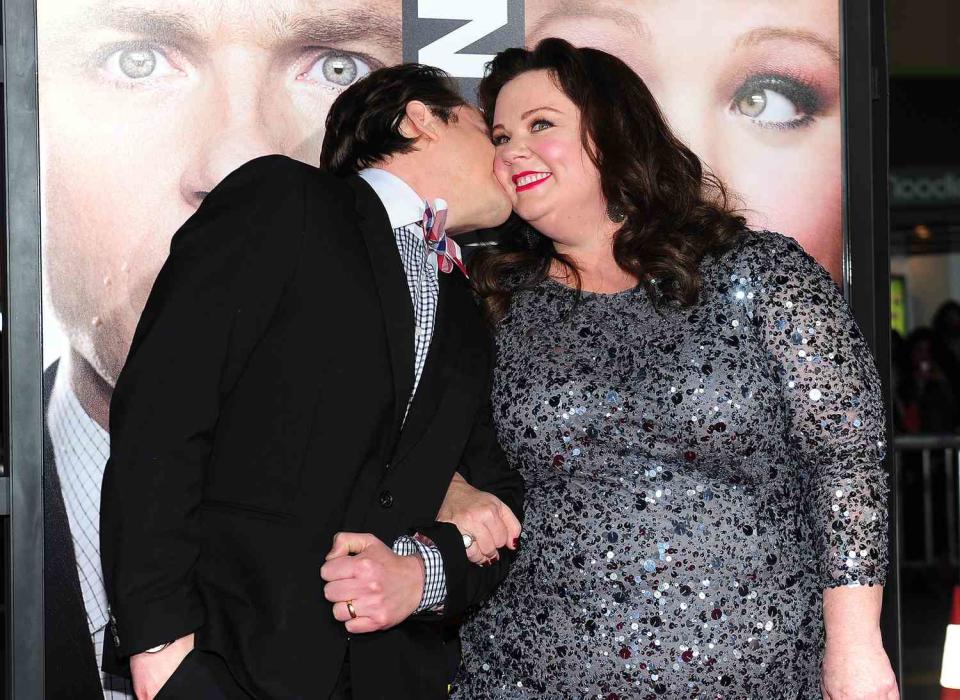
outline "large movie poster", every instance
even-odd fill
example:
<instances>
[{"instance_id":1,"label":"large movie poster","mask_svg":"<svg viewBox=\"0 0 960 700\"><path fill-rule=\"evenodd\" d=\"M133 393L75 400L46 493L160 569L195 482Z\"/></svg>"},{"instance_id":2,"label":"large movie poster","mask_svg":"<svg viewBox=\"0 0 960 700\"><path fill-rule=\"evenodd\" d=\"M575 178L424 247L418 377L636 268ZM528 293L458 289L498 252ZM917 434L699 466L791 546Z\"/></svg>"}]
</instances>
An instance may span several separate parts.
<instances>
[{"instance_id":1,"label":"large movie poster","mask_svg":"<svg viewBox=\"0 0 960 700\"><path fill-rule=\"evenodd\" d=\"M772 0L646 0L588 1L527 0L525 18L528 44L549 36L561 36L576 44L596 47L622 57L645 81L676 132L737 195L752 227L775 230L794 237L840 282L842 265L842 185L839 14L838 0L805 0L801 2L780 2Z\"/></svg>"},{"instance_id":2,"label":"large movie poster","mask_svg":"<svg viewBox=\"0 0 960 700\"><path fill-rule=\"evenodd\" d=\"M439 66L459 77L470 98L486 61L498 49L555 35L619 55L644 78L676 131L732 189L755 227L774 229L797 238L839 281L842 267L842 182L838 0L621 0L473 0L37 0L38 23L44 294L45 415L48 440L45 456L46 532L48 555L47 599L58 604L57 623L47 625L48 647L89 635L94 650L76 654L61 672L76 675L78 683L103 682L108 697L123 698L130 692L123 680L100 676L97 668L107 618L98 551L99 484L109 449L107 422L111 394L149 290L166 255L170 238L222 177L249 159L278 152L316 164L326 111L339 92L378 67L412 59Z\"/></svg>"}]
</instances>

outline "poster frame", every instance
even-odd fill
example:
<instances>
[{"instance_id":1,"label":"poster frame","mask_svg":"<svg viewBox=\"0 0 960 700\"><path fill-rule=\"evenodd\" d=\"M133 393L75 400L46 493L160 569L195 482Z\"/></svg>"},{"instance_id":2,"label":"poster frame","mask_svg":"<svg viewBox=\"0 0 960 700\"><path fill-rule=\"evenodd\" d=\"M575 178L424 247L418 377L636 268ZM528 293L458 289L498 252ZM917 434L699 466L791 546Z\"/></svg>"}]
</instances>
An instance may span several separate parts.
<instances>
[{"instance_id":1,"label":"poster frame","mask_svg":"<svg viewBox=\"0 0 960 700\"><path fill-rule=\"evenodd\" d=\"M43 536L42 461L43 457L39 139L35 0L3 0L5 211L3 341L8 470L0 477L0 516L7 516L6 581L6 697L43 698ZM844 137L843 153L844 191L844 293L882 369L884 398L890 406L889 271L887 164L888 157L886 59L883 0L840 0ZM890 517L891 568L886 589L882 625L885 643L894 668L900 678L900 635L898 522ZM892 485L897 483L892 452L886 463ZM891 488L890 514L898 513L898 494ZM867 232L871 235L854 235L850 232Z\"/></svg>"},{"instance_id":2,"label":"poster frame","mask_svg":"<svg viewBox=\"0 0 960 700\"><path fill-rule=\"evenodd\" d=\"M888 75L884 0L841 0L841 78L843 109L843 234L843 286L846 299L875 356L881 375L883 400L887 408L887 453L885 464L891 493L888 506L890 567L884 592L881 626L885 647L898 680L902 680L899 567L900 563L898 469L893 450L890 317L889 188Z\"/></svg>"},{"instance_id":3,"label":"poster frame","mask_svg":"<svg viewBox=\"0 0 960 700\"><path fill-rule=\"evenodd\" d=\"M5 205L3 343L3 377L8 461L2 478L6 480L8 497L5 507L8 541L5 548L6 598L5 624L6 660L6 698L43 698L44 615L43 592L43 459L39 143L36 25L35 0L2 0L4 76L3 85Z\"/></svg>"}]
</instances>

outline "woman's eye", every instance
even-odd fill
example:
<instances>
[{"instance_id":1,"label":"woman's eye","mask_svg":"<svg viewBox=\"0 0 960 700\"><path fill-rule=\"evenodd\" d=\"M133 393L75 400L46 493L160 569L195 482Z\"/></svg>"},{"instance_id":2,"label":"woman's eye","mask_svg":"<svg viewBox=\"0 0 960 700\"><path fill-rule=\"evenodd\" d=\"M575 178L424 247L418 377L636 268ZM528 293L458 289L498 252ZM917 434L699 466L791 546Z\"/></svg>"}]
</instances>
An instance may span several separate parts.
<instances>
[{"instance_id":1,"label":"woman's eye","mask_svg":"<svg viewBox=\"0 0 960 700\"><path fill-rule=\"evenodd\" d=\"M502 145L508 142L509 138L503 134L497 134L492 137L492 141L493 145L498 146Z\"/></svg>"},{"instance_id":2,"label":"woman's eye","mask_svg":"<svg viewBox=\"0 0 960 700\"><path fill-rule=\"evenodd\" d=\"M124 47L113 51L106 56L103 67L109 76L116 80L126 82L161 78L183 73L179 69L172 65L163 51L157 47L144 45Z\"/></svg>"},{"instance_id":3,"label":"woman's eye","mask_svg":"<svg viewBox=\"0 0 960 700\"><path fill-rule=\"evenodd\" d=\"M357 55L333 51L328 51L318 57L311 67L299 77L308 79L335 87L348 87L372 71L371 66Z\"/></svg>"},{"instance_id":4,"label":"woman's eye","mask_svg":"<svg viewBox=\"0 0 960 700\"><path fill-rule=\"evenodd\" d=\"M751 118L774 122L783 122L792 121L801 116L793 103L783 95L770 89L764 89L751 92L740 99L737 106L740 113Z\"/></svg>"},{"instance_id":5,"label":"woman's eye","mask_svg":"<svg viewBox=\"0 0 960 700\"><path fill-rule=\"evenodd\" d=\"M738 91L731 107L737 113L750 119L758 126L777 129L796 128L810 123L820 110L820 101L815 90L809 86L791 78L779 76L757 76L745 82Z\"/></svg>"},{"instance_id":6,"label":"woman's eye","mask_svg":"<svg viewBox=\"0 0 960 700\"><path fill-rule=\"evenodd\" d=\"M554 125L548 121L544 119L537 119L532 123L531 127L531 131L534 132L541 131Z\"/></svg>"}]
</instances>

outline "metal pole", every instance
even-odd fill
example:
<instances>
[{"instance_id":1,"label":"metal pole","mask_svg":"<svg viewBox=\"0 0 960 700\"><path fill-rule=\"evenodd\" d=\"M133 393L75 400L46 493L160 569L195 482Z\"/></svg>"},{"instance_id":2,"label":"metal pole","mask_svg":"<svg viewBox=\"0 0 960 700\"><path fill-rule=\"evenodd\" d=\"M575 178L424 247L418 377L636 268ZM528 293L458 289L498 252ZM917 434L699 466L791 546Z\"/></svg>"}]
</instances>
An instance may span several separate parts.
<instances>
[{"instance_id":1,"label":"metal pole","mask_svg":"<svg viewBox=\"0 0 960 700\"><path fill-rule=\"evenodd\" d=\"M3 49L6 73L3 89L5 127L4 138L6 209L4 279L6 285L5 342L5 374L9 483L8 571L7 592L8 609L7 642L9 670L6 680L8 697L18 700L39 700L43 699L44 645L42 459L42 404L40 229L36 10L34 0L3 0Z\"/></svg>"},{"instance_id":2,"label":"metal pole","mask_svg":"<svg viewBox=\"0 0 960 700\"><path fill-rule=\"evenodd\" d=\"M887 77L884 0L841 0L843 157L844 165L844 237L845 249L844 290L849 304L873 351L882 374L883 394L887 406L891 406L889 274L889 217L887 197L888 181ZM883 613L881 624L885 646L897 676L901 679L899 574L900 560L898 523L895 516L899 509L896 466L892 458L886 462L891 490L889 502L890 526L888 544L891 564L884 589Z\"/></svg>"},{"instance_id":3,"label":"metal pole","mask_svg":"<svg viewBox=\"0 0 960 700\"><path fill-rule=\"evenodd\" d=\"M945 448L944 453L945 493L947 526L948 556L950 564L955 566L958 562L958 534L956 528L957 517L956 506L956 495L954 490L953 455L955 451L950 448Z\"/></svg>"},{"instance_id":4,"label":"metal pole","mask_svg":"<svg viewBox=\"0 0 960 700\"><path fill-rule=\"evenodd\" d=\"M924 556L925 564L929 566L934 563L934 532L931 451L925 448L922 453L922 480L923 484Z\"/></svg>"}]
</instances>

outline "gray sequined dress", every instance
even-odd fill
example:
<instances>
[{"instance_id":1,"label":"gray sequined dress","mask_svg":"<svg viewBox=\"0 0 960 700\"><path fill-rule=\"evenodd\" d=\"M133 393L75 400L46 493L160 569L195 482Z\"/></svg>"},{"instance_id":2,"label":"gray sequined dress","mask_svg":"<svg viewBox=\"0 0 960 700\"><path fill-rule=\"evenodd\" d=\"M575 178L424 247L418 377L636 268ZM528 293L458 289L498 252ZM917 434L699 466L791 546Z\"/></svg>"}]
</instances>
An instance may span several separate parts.
<instances>
[{"instance_id":1,"label":"gray sequined dress","mask_svg":"<svg viewBox=\"0 0 960 700\"><path fill-rule=\"evenodd\" d=\"M884 416L874 361L834 282L795 242L778 234L749 232L729 253L704 260L702 298L696 306L655 309L645 291L584 295L571 313L577 293L551 280L515 295L498 335L493 397L494 419L503 448L527 481L522 550L507 580L481 609L471 612L462 630L463 666L455 689L456 698L702 698L819 698L819 669L822 651L821 593L825 586L883 584L886 566L886 479L883 469Z\"/></svg>"}]
</instances>

